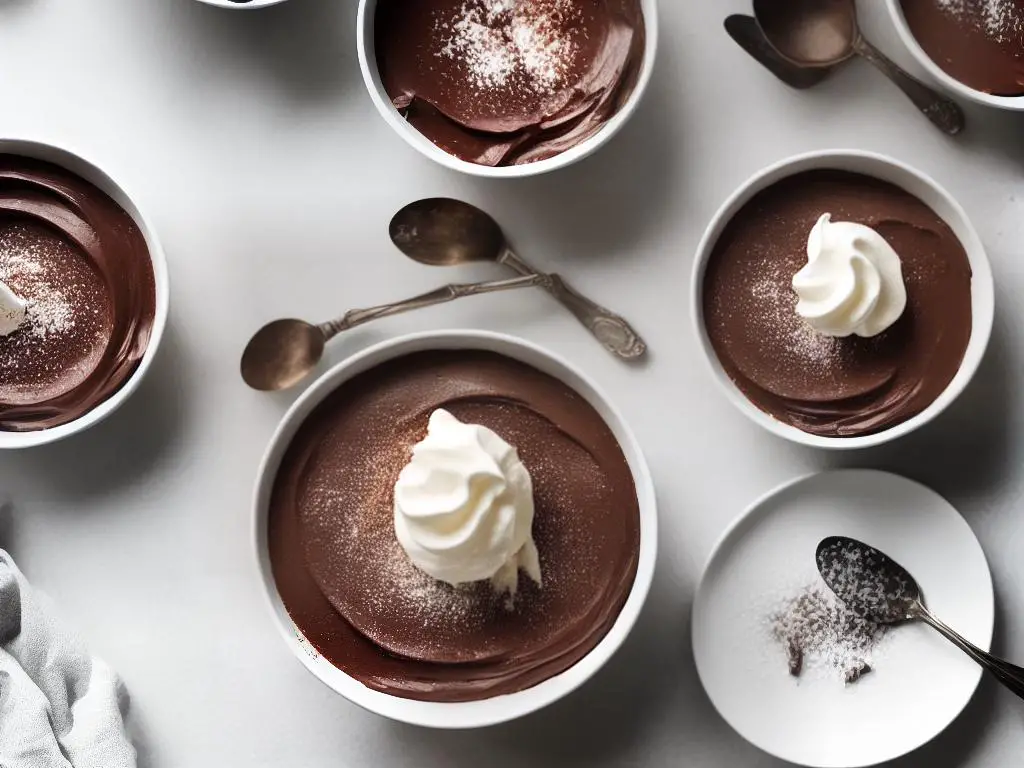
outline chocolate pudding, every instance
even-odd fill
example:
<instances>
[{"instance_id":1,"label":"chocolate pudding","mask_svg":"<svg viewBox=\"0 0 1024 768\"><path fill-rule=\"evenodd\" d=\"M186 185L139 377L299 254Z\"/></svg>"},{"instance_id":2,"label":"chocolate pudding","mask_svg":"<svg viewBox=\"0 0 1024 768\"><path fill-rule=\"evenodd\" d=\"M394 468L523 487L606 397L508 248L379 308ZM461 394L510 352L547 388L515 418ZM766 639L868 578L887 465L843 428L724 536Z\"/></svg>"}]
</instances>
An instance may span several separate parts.
<instances>
[{"instance_id":1,"label":"chocolate pudding","mask_svg":"<svg viewBox=\"0 0 1024 768\"><path fill-rule=\"evenodd\" d=\"M338 668L371 688L404 698L449 702L478 700L525 689L568 669L591 651L613 625L632 588L638 564L640 526L638 501L630 468L613 434L595 410L565 384L522 363L492 352L464 351L417 352L380 365L344 383L311 413L293 438L276 476L268 512L269 554L278 591L294 623L315 649ZM523 578L513 601L494 592L486 581L454 588L417 570L400 546L395 533L394 486L414 447L425 435L430 414L441 407L461 420L490 428L514 446L533 479L535 514L533 530L543 574L543 586Z\"/></svg>"},{"instance_id":2,"label":"chocolate pudding","mask_svg":"<svg viewBox=\"0 0 1024 768\"><path fill-rule=\"evenodd\" d=\"M1007 96L1024 96L1024 0L901 0L903 14L912 33L922 48L935 63L950 75L973 89L994 95Z\"/></svg>"},{"instance_id":3,"label":"chocolate pudding","mask_svg":"<svg viewBox=\"0 0 1024 768\"><path fill-rule=\"evenodd\" d=\"M923 202L894 185L859 174L827 170L800 173L776 183L751 198L725 227L709 258L703 284L703 314L707 335L725 372L756 406L783 422L818 436L843 437L874 434L906 421L928 407L946 388L959 369L972 333L971 270L965 250L949 226ZM881 235L900 257L907 296L906 309L890 328L871 338L825 336L814 331L796 312L797 297L792 286L793 277L807 262L808 234L824 212L839 220L866 225Z\"/></svg>"},{"instance_id":4,"label":"chocolate pudding","mask_svg":"<svg viewBox=\"0 0 1024 768\"><path fill-rule=\"evenodd\" d=\"M24 321L12 334L0 337L0 431L31 431L55 427L76 420L116 393L134 372L146 350L154 321L156 302L153 270L147 244L136 223L115 201L87 181L59 167L20 156L0 155L0 280L28 304Z\"/></svg>"},{"instance_id":5,"label":"chocolate pudding","mask_svg":"<svg viewBox=\"0 0 1024 768\"><path fill-rule=\"evenodd\" d=\"M530 163L557 155L593 136L624 105L636 85L644 53L645 32L640 0L378 0L374 25L376 60L384 88L395 106L414 127L443 150L466 161L489 167Z\"/></svg>"}]
</instances>

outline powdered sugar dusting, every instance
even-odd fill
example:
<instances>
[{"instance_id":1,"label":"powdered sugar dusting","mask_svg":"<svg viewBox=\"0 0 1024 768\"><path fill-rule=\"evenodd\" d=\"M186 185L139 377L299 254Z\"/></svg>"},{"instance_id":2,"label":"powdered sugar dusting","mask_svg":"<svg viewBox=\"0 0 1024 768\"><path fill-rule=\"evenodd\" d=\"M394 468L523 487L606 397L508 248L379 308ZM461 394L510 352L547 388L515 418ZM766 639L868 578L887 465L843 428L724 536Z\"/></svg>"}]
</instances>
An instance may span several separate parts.
<instances>
[{"instance_id":1,"label":"powdered sugar dusting","mask_svg":"<svg viewBox=\"0 0 1024 768\"><path fill-rule=\"evenodd\" d=\"M432 658L440 651L434 640L445 646L453 641L448 631L453 625L468 628L483 623L493 608L494 598L488 584L477 584L456 588L429 576L414 565L396 539L392 513L394 483L422 434L402 431L397 433L367 434L363 438L373 449L347 455L344 489L334 476L331 465L311 475L302 504L307 522L307 546L313 546L313 573L331 603L364 634L382 647L410 658ZM399 625L424 627L424 631L395 635L392 620L400 616ZM370 409L388 409L388 404L367 404ZM334 452L328 443L323 450Z\"/></svg>"},{"instance_id":2,"label":"powdered sugar dusting","mask_svg":"<svg viewBox=\"0 0 1024 768\"><path fill-rule=\"evenodd\" d=\"M424 627L431 627L446 616L466 620L477 605L472 589L456 589L431 577L415 566L401 547L394 533L392 516L381 511L391 509L394 483L399 467L399 455L410 451L389 451L381 445L381 456L394 456L394 461L351 466L349 470L350 481L358 482L363 509L353 509L351 489L346 494L332 484L317 485L309 489L305 504L306 514L319 516L329 527L340 522L327 546L342 554L347 567L357 562L363 564L350 573L374 573L380 580L357 584L351 577L338 580L344 590L363 589L358 602L369 612L360 614L359 624L373 639L382 640L373 617L391 613L413 617ZM348 599L335 604L349 604Z\"/></svg>"},{"instance_id":3,"label":"powdered sugar dusting","mask_svg":"<svg viewBox=\"0 0 1024 768\"><path fill-rule=\"evenodd\" d=\"M0 230L0 279L26 303L25 318L20 327L8 336L0 338L0 396L9 403L39 402L70 390L87 376L102 353L110 331L110 320L107 310L108 301L101 278L73 246L54 234L17 223Z\"/></svg>"},{"instance_id":4,"label":"powdered sugar dusting","mask_svg":"<svg viewBox=\"0 0 1024 768\"><path fill-rule=\"evenodd\" d=\"M872 670L872 655L886 632L886 627L857 614L845 606L823 587L816 585L805 588L795 596L788 599L768 617L771 634L776 641L782 645L787 655L790 674L797 677L815 673L831 676L850 685Z\"/></svg>"},{"instance_id":5,"label":"powdered sugar dusting","mask_svg":"<svg viewBox=\"0 0 1024 768\"><path fill-rule=\"evenodd\" d=\"M454 398L439 404L467 423L487 424L516 447L531 475L537 511L533 529L544 575L543 588L523 578L513 603L486 581L455 587L432 578L414 565L395 537L393 489L398 475L410 458L412 447L424 437L429 411L410 415L396 411L391 385L401 393L404 383L386 384L378 379L372 396L351 395L346 406L359 408L359 422L373 426L353 433L346 424L319 441L315 457L304 469L300 499L305 553L311 574L336 611L361 633L387 651L408 658L442 662L469 661L500 656L514 647L523 653L542 648L588 618L595 601L616 586L608 580L608 553L619 548L617 532L607 535L600 519L612 490L602 467L576 441L561 439L544 418L517 403L491 397L468 400L460 396L476 391L442 377L440 385ZM555 435L555 444L537 441L536 434Z\"/></svg>"},{"instance_id":6,"label":"powdered sugar dusting","mask_svg":"<svg viewBox=\"0 0 1024 768\"><path fill-rule=\"evenodd\" d=\"M1008 42L1021 37L1024 32L1024 14L1016 0L935 0L944 12L955 17L959 22L976 26L992 39L998 42Z\"/></svg>"},{"instance_id":7,"label":"powdered sugar dusting","mask_svg":"<svg viewBox=\"0 0 1024 768\"><path fill-rule=\"evenodd\" d=\"M41 260L45 255L42 246L24 235L20 229L6 230L0 238L0 279L9 284L18 284L17 292L27 302L25 332L39 338L45 339L48 335L65 332L74 326L74 314L64 290L58 285L48 280L47 270Z\"/></svg>"},{"instance_id":8,"label":"powdered sugar dusting","mask_svg":"<svg viewBox=\"0 0 1024 768\"><path fill-rule=\"evenodd\" d=\"M437 27L445 36L445 42L438 56L465 63L472 85L479 91L521 86L537 94L546 95L554 93L564 82L577 54L577 44L563 32L563 25L580 15L570 0L465 0L454 20L437 19Z\"/></svg>"},{"instance_id":9,"label":"powdered sugar dusting","mask_svg":"<svg viewBox=\"0 0 1024 768\"><path fill-rule=\"evenodd\" d=\"M766 314L773 319L773 325L784 338L786 348L807 368L829 369L839 362L842 346L838 339L818 333L797 314L796 309L798 298L790 286L791 276L782 273L781 268L777 263L766 262L759 270L759 277L751 285L751 301L757 305L757 313Z\"/></svg>"}]
</instances>

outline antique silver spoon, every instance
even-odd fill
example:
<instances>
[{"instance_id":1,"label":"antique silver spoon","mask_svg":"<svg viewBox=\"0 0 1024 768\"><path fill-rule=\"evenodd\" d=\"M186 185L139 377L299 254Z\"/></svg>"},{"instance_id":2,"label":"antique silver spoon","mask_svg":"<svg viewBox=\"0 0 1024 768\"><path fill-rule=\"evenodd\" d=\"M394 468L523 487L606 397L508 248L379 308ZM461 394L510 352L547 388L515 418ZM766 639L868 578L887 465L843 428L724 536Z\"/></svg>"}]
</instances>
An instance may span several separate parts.
<instances>
[{"instance_id":1,"label":"antique silver spoon","mask_svg":"<svg viewBox=\"0 0 1024 768\"><path fill-rule=\"evenodd\" d=\"M977 647L939 619L926 608L920 588L908 571L884 554L864 543L847 537L829 537L819 543L816 553L816 562L823 579L841 601L854 612L881 624L892 624L910 620L921 620L935 629L991 673L1005 686L1018 696L1024 699L1024 669L999 658Z\"/></svg>"},{"instance_id":2,"label":"antique silver spoon","mask_svg":"<svg viewBox=\"0 0 1024 768\"><path fill-rule=\"evenodd\" d=\"M351 310L340 318L317 325L296 319L283 319L274 321L261 328L248 343L241 359L241 376L250 387L263 391L274 391L290 388L306 377L322 359L326 343L337 334L376 319L447 302L463 297L533 286L547 286L550 277L542 275L529 275L512 279L466 284L451 284L412 298L371 308Z\"/></svg>"},{"instance_id":3,"label":"antique silver spoon","mask_svg":"<svg viewBox=\"0 0 1024 768\"><path fill-rule=\"evenodd\" d=\"M392 241L408 258L432 266L451 266L474 262L491 261L506 265L521 275L541 274L513 252L497 222L487 213L465 202L444 198L418 200L402 208L392 219L389 230ZM611 352L622 359L633 360L642 357L646 351L646 345L625 319L590 300L568 286L560 276L551 274L543 287L573 313L582 324Z\"/></svg>"},{"instance_id":4,"label":"antique silver spoon","mask_svg":"<svg viewBox=\"0 0 1024 768\"><path fill-rule=\"evenodd\" d=\"M812 67L830 67L859 55L868 60L894 82L935 125L949 135L955 135L965 127L964 112L957 104L916 79L883 54L864 38L857 23L855 0L754 0L755 16L766 38L781 55L796 65Z\"/></svg>"}]
</instances>

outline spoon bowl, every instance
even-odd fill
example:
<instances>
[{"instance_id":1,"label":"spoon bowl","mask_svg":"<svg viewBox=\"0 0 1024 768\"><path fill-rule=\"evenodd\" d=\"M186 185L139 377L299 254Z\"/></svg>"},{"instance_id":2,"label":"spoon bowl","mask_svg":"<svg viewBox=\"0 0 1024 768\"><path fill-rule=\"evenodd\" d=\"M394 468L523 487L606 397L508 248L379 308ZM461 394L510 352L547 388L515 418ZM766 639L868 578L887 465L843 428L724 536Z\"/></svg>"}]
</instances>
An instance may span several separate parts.
<instances>
[{"instance_id":1,"label":"spoon bowl","mask_svg":"<svg viewBox=\"0 0 1024 768\"><path fill-rule=\"evenodd\" d=\"M855 42L859 36L854 0L755 0L754 5L756 18L765 36L780 55L799 66L821 68L833 66L850 58L855 54Z\"/></svg>"},{"instance_id":2,"label":"spoon bowl","mask_svg":"<svg viewBox=\"0 0 1024 768\"><path fill-rule=\"evenodd\" d=\"M891 624L915 618L915 606L922 603L921 589L909 572L883 553L857 540L839 536L823 539L817 547L816 562L822 578L837 597L854 612L882 624Z\"/></svg>"},{"instance_id":3,"label":"spoon bowl","mask_svg":"<svg viewBox=\"0 0 1024 768\"><path fill-rule=\"evenodd\" d=\"M392 219L389 226L389 233L393 243L408 257L420 263L432 266L453 266L475 262L499 261L506 246L505 237L499 225L489 214L470 204L449 198L430 198L411 203L402 208Z\"/></svg>"},{"instance_id":4,"label":"spoon bowl","mask_svg":"<svg viewBox=\"0 0 1024 768\"><path fill-rule=\"evenodd\" d=\"M254 335L244 350L241 362L242 377L249 386L260 391L274 391L291 387L303 379L319 364L325 349L326 337L322 329L307 322L296 319L280 319L267 324Z\"/></svg>"},{"instance_id":5,"label":"spoon bowl","mask_svg":"<svg viewBox=\"0 0 1024 768\"><path fill-rule=\"evenodd\" d=\"M906 72L864 38L858 26L855 0L754 0L755 18L765 37L781 56L796 65L813 68L831 67L857 55L869 61L901 89L904 93L933 124L949 136L962 132L966 121L963 111L957 104Z\"/></svg>"},{"instance_id":6,"label":"spoon bowl","mask_svg":"<svg viewBox=\"0 0 1024 768\"><path fill-rule=\"evenodd\" d=\"M732 14L725 19L724 26L727 33L741 48L783 82L793 88L804 90L810 88L820 83L832 73L834 67L813 67L794 64L791 60L780 55L767 39L754 17L742 14Z\"/></svg>"}]
</instances>

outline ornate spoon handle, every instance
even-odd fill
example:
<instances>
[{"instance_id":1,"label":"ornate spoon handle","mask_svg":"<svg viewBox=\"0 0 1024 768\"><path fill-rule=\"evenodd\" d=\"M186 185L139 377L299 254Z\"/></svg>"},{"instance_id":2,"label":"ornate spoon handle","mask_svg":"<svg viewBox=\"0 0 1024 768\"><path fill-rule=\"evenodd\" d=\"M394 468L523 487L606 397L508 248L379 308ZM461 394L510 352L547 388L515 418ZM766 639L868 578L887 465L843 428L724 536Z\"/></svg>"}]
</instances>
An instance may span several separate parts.
<instances>
[{"instance_id":1,"label":"ornate spoon handle","mask_svg":"<svg viewBox=\"0 0 1024 768\"><path fill-rule=\"evenodd\" d=\"M559 275L538 273L507 246L499 261L524 275L538 274L549 279L543 286L546 290L574 314L579 321L588 329L607 350L624 360L634 360L643 356L648 348L639 335L625 319L587 298L568 285Z\"/></svg>"},{"instance_id":2,"label":"ornate spoon handle","mask_svg":"<svg viewBox=\"0 0 1024 768\"><path fill-rule=\"evenodd\" d=\"M449 302L462 297L548 284L549 278L543 275L528 275L522 277L496 281L462 284L450 284L409 299L370 308L350 310L341 317L318 326L324 335L325 341L344 331L377 319L435 305Z\"/></svg>"}]
</instances>

